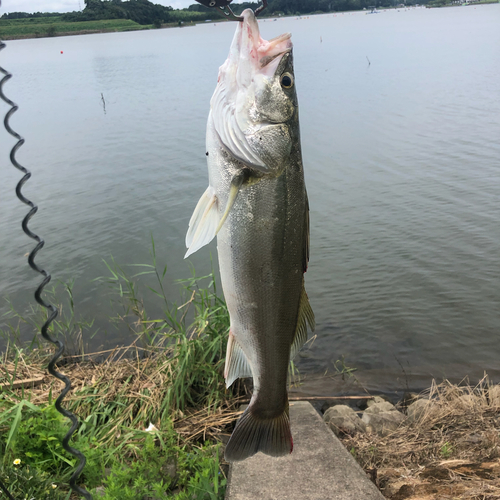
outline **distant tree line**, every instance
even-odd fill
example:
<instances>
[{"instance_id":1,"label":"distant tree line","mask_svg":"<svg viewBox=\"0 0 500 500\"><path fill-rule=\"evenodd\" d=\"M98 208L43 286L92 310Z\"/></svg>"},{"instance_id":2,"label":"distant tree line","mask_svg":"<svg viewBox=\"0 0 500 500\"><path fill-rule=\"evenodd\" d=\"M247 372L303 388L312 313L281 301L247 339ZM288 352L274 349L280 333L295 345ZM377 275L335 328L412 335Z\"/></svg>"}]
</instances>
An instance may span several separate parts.
<instances>
[{"instance_id":1,"label":"distant tree line","mask_svg":"<svg viewBox=\"0 0 500 500\"><path fill-rule=\"evenodd\" d=\"M166 22L170 22L170 14L173 10L172 7L166 7L158 4L154 4L147 0L131 0L127 1L117 0L85 0L85 8L80 12L75 12L64 14L63 21L89 21L109 19L130 19L140 24L152 24Z\"/></svg>"},{"instance_id":2,"label":"distant tree line","mask_svg":"<svg viewBox=\"0 0 500 500\"><path fill-rule=\"evenodd\" d=\"M363 8L380 7L390 7L401 4L404 4L409 6L418 4L423 5L427 4L429 0L269 0L267 9L263 13L263 15L302 15L316 13L323 13L356 10L362 10ZM240 13L246 8L256 9L260 2L242 2L244 3L231 5L233 11Z\"/></svg>"},{"instance_id":3,"label":"distant tree line","mask_svg":"<svg viewBox=\"0 0 500 500\"><path fill-rule=\"evenodd\" d=\"M53 17L59 16L62 14L58 13L47 13L37 12L33 13L19 12L13 12L9 13L5 13L0 17L3 19L19 19L32 18Z\"/></svg>"},{"instance_id":4,"label":"distant tree line","mask_svg":"<svg viewBox=\"0 0 500 500\"><path fill-rule=\"evenodd\" d=\"M262 15L266 16L293 15L303 15L317 13L324 13L344 11L368 9L374 7L380 8L387 7L392 7L400 4L404 4L409 6L418 4L423 5L427 4L431 0L268 0L268 6ZM261 2L244 2L240 3L232 3L231 8L237 14L248 8L254 10L261 5ZM215 9L209 9L199 4L192 4L187 10L199 12L206 12L213 17ZM445 2L448 0L433 0Z\"/></svg>"}]
</instances>

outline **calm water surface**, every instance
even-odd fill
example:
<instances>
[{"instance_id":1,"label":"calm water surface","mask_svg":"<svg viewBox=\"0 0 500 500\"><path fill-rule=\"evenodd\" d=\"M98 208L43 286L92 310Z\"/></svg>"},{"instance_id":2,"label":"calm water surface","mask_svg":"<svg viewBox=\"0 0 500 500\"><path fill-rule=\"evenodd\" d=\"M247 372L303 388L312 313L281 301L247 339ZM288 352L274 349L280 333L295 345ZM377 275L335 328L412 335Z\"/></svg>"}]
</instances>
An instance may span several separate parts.
<instances>
[{"instance_id":1,"label":"calm water surface","mask_svg":"<svg viewBox=\"0 0 500 500\"><path fill-rule=\"evenodd\" d=\"M293 35L303 150L311 210L311 260L305 283L317 318L317 339L299 360L299 369L310 376L302 391L328 395L338 391L337 383L313 376L334 369L334 362L343 356L347 365L358 367L357 378L365 386L389 391L428 386L432 377L477 380L485 370L499 382L500 373L500 4L471 7L390 11L374 15L359 13L261 22L263 37L271 38L289 30ZM179 290L174 280L190 276L189 263L183 260L185 231L193 209L207 182L204 141L206 119L219 65L225 60L234 30L233 23L178 29L14 41L1 54L1 64L15 74L4 90L21 107L10 123L27 139L17 158L34 173L24 192L41 206L30 226L48 241L37 261L60 279L76 278L75 295L77 314L95 318L99 333L88 341L92 348L128 343L131 335L110 325L109 289L92 280L107 273L102 260L114 257L119 264L150 263L150 233L155 237L158 262L168 265L168 295L179 301ZM27 210L14 197L14 187L20 176L8 162L8 149L15 143L5 132L0 134L0 297L9 297L21 311L28 309L38 277L27 268L25 254L34 246L21 232L20 221ZM210 254L217 255L214 243L189 259L200 275L210 269ZM150 315L160 314L162 305L146 294Z\"/></svg>"}]
</instances>

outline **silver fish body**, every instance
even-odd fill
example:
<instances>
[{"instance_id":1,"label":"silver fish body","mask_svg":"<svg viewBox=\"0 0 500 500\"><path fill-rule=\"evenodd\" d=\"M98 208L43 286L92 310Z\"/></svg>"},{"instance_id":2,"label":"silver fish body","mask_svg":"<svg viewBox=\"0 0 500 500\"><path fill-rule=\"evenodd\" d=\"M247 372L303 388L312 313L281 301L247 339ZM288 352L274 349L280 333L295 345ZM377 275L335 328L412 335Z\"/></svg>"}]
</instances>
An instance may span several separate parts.
<instances>
[{"instance_id":1,"label":"silver fish body","mask_svg":"<svg viewBox=\"0 0 500 500\"><path fill-rule=\"evenodd\" d=\"M221 67L221 76L214 95L207 128L207 146L209 177L209 187L200 201L191 220L187 238L188 254L207 242L217 233L217 245L222 285L230 316L230 328L225 374L228 387L238 377L253 376L254 389L250 405L237 424L226 449L226 459L231 461L244 459L260 451L276 457L290 453L293 447L288 414L287 381L289 362L307 338L307 322L314 328L314 317L304 290L304 273L307 269L309 240L309 212L301 154L297 100L295 90L290 36L284 35L270 42L261 40L252 10L242 13L245 21L238 27L226 67ZM245 65L256 51L255 47L262 49L248 69ZM231 77L236 77L237 85L231 90Z\"/></svg>"}]
</instances>

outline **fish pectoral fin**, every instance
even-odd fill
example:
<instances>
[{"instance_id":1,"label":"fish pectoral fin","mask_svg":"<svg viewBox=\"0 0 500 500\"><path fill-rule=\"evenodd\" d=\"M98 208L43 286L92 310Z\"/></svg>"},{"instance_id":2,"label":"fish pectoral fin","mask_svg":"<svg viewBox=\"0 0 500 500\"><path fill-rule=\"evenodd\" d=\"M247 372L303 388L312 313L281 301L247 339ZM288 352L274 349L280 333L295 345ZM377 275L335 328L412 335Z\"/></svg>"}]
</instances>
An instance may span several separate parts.
<instances>
[{"instance_id":1,"label":"fish pectoral fin","mask_svg":"<svg viewBox=\"0 0 500 500\"><path fill-rule=\"evenodd\" d=\"M298 317L296 329L290 352L290 359L292 361L307 340L307 324L309 324L310 329L314 332L315 326L315 319L313 311L309 302L309 300L303 283L300 300Z\"/></svg>"},{"instance_id":2,"label":"fish pectoral fin","mask_svg":"<svg viewBox=\"0 0 500 500\"><path fill-rule=\"evenodd\" d=\"M227 348L224 374L226 381L226 388L229 388L236 379L240 378L251 377L253 376L251 367L243 351L231 331L230 330Z\"/></svg>"},{"instance_id":3,"label":"fish pectoral fin","mask_svg":"<svg viewBox=\"0 0 500 500\"><path fill-rule=\"evenodd\" d=\"M217 227L219 223L218 206L218 200L213 188L209 186L200 199L194 211L189 223L188 231L186 237L186 245L188 249L184 258L186 258L211 241L215 237Z\"/></svg>"},{"instance_id":4,"label":"fish pectoral fin","mask_svg":"<svg viewBox=\"0 0 500 500\"><path fill-rule=\"evenodd\" d=\"M232 178L231 183L230 190L224 213L222 216L216 229L216 235L220 231L235 202L239 192L240 188L243 183L248 177L247 171L243 170L242 172Z\"/></svg>"}]
</instances>

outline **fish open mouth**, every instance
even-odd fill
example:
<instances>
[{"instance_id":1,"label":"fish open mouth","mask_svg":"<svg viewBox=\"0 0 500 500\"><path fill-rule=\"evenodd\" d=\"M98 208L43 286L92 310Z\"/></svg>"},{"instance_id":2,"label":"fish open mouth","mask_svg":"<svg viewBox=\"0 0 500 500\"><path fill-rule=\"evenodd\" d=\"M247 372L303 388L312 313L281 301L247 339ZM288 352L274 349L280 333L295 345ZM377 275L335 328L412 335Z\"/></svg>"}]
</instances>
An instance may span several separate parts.
<instances>
[{"instance_id":1,"label":"fish open mouth","mask_svg":"<svg viewBox=\"0 0 500 500\"><path fill-rule=\"evenodd\" d=\"M211 101L211 117L216 131L223 145L239 160L251 168L264 172L268 170L260 154L249 144L247 135L264 128L264 124L255 123L254 117L256 113L255 104L255 96L265 88L268 81L273 78L283 57L292 50L291 33L286 33L267 41L260 36L259 24L252 10L247 8L242 14L243 21L239 22L232 42L227 60L220 68L217 86Z\"/></svg>"},{"instance_id":2,"label":"fish open mouth","mask_svg":"<svg viewBox=\"0 0 500 500\"><path fill-rule=\"evenodd\" d=\"M274 61L292 50L291 37L291 33L286 33L269 41L264 43L257 49L259 53L264 53L259 61L261 68L264 68Z\"/></svg>"},{"instance_id":3,"label":"fish open mouth","mask_svg":"<svg viewBox=\"0 0 500 500\"><path fill-rule=\"evenodd\" d=\"M285 33L268 41L263 39L260 35L259 25L252 9L245 9L242 14L243 21L239 22L231 45L228 57L224 64L220 67L218 80L233 97L241 90L249 88L257 75L261 75L269 78L273 76L283 56L292 51L291 33Z\"/></svg>"},{"instance_id":4,"label":"fish open mouth","mask_svg":"<svg viewBox=\"0 0 500 500\"><path fill-rule=\"evenodd\" d=\"M238 72L263 71L267 76L271 76L269 66L277 66L281 57L292 49L291 34L285 33L268 41L263 39L260 35L260 31L257 19L251 9L246 9L242 14L243 20L238 27L233 40L228 60L233 64L238 65ZM276 65L271 64L275 61Z\"/></svg>"}]
</instances>

